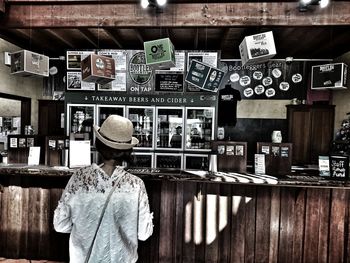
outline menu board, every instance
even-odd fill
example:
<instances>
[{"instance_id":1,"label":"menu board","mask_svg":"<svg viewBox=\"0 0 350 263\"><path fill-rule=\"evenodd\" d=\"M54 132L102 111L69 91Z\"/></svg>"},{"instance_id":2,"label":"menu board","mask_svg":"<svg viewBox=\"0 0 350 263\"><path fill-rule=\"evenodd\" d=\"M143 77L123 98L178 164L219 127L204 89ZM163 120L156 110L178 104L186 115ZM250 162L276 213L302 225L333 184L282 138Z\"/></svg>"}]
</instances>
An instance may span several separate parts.
<instances>
[{"instance_id":1,"label":"menu board","mask_svg":"<svg viewBox=\"0 0 350 263\"><path fill-rule=\"evenodd\" d=\"M92 51L81 51L73 50L71 51L67 51L66 56L67 54L67 69L70 70L80 70L81 68L81 60L82 60L91 54L93 54L96 52Z\"/></svg>"},{"instance_id":2,"label":"menu board","mask_svg":"<svg viewBox=\"0 0 350 263\"><path fill-rule=\"evenodd\" d=\"M156 71L155 76L155 91L160 92L183 92L184 76L183 72L162 71Z\"/></svg>"}]
</instances>

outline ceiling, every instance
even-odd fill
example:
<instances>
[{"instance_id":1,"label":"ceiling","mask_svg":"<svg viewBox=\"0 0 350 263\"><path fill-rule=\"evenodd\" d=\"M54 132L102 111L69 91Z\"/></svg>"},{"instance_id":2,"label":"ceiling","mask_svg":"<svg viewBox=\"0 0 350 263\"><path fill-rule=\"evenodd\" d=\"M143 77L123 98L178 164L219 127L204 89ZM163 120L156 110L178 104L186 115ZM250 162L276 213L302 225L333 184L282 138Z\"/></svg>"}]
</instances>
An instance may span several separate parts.
<instances>
[{"instance_id":1,"label":"ceiling","mask_svg":"<svg viewBox=\"0 0 350 263\"><path fill-rule=\"evenodd\" d=\"M308 11L300 13L297 1L208 1L172 0L162 11L151 7L147 10L141 8L138 0L99 1L91 0L80 1L66 0L0 0L0 37L22 48L45 54L51 57L65 55L65 51L71 49L143 49L143 42L169 36L177 50L221 50L221 58L239 58L238 46L245 36L267 31L273 31L277 53L276 58L283 58L291 56L295 58L335 58L350 50L350 1L332 1L328 8L322 9L317 5L310 6Z\"/></svg>"}]
</instances>

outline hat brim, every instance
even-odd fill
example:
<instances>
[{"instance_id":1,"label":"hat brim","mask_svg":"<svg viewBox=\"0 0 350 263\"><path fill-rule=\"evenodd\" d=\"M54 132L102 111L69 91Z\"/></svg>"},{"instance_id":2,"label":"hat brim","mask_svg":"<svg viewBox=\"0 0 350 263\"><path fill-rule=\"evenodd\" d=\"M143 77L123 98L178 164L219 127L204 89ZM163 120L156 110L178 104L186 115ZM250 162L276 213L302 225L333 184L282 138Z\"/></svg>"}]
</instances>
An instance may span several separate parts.
<instances>
[{"instance_id":1,"label":"hat brim","mask_svg":"<svg viewBox=\"0 0 350 263\"><path fill-rule=\"evenodd\" d=\"M99 132L100 127L96 125L93 126L96 137L104 144L109 147L115 149L125 150L130 149L137 145L139 142L139 141L136 137L132 137L131 142L129 143L120 143L109 140L101 135Z\"/></svg>"}]
</instances>

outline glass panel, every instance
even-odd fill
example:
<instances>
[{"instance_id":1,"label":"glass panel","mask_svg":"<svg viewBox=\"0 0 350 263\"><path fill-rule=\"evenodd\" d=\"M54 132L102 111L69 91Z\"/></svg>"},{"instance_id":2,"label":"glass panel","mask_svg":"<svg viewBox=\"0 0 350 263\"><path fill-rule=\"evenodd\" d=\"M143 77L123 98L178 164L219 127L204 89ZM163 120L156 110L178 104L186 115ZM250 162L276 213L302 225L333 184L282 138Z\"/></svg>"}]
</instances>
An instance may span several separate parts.
<instances>
[{"instance_id":1,"label":"glass panel","mask_svg":"<svg viewBox=\"0 0 350 263\"><path fill-rule=\"evenodd\" d=\"M186 132L186 149L210 149L210 142L212 138L213 130L213 121L214 109L212 108L201 109L187 109Z\"/></svg>"},{"instance_id":2,"label":"glass panel","mask_svg":"<svg viewBox=\"0 0 350 263\"><path fill-rule=\"evenodd\" d=\"M182 159L182 155L156 155L156 168L172 168L181 169Z\"/></svg>"},{"instance_id":3,"label":"glass panel","mask_svg":"<svg viewBox=\"0 0 350 263\"><path fill-rule=\"evenodd\" d=\"M209 167L209 161L208 156L198 156L192 155L194 156L186 156L186 165L185 169L190 169L203 170L208 171Z\"/></svg>"},{"instance_id":4,"label":"glass panel","mask_svg":"<svg viewBox=\"0 0 350 263\"><path fill-rule=\"evenodd\" d=\"M129 109L128 107L128 118L132 121L134 128L134 132L133 136L139 139L139 143L136 147L146 148L152 148L153 146L153 138L154 116L154 108L150 107L134 108L130 107Z\"/></svg>"},{"instance_id":5,"label":"glass panel","mask_svg":"<svg viewBox=\"0 0 350 263\"><path fill-rule=\"evenodd\" d=\"M163 148L182 149L182 143L183 113L183 109L157 109L157 148Z\"/></svg>"},{"instance_id":6,"label":"glass panel","mask_svg":"<svg viewBox=\"0 0 350 263\"><path fill-rule=\"evenodd\" d=\"M130 168L152 168L152 156L151 154L145 155L147 154L134 154L133 157L133 163L132 161L129 165Z\"/></svg>"},{"instance_id":7,"label":"glass panel","mask_svg":"<svg viewBox=\"0 0 350 263\"><path fill-rule=\"evenodd\" d=\"M108 107L99 107L99 113L98 111L99 116L98 121L98 126L101 126L105 119L109 116L113 114L113 115L117 115L124 116L124 108L122 107L114 106L110 106Z\"/></svg>"},{"instance_id":8,"label":"glass panel","mask_svg":"<svg viewBox=\"0 0 350 263\"><path fill-rule=\"evenodd\" d=\"M76 105L69 105L69 114L70 118L68 130L69 135L73 134L73 139L78 139L91 140L92 143L93 134L93 130L92 127L94 123L94 106Z\"/></svg>"}]
</instances>

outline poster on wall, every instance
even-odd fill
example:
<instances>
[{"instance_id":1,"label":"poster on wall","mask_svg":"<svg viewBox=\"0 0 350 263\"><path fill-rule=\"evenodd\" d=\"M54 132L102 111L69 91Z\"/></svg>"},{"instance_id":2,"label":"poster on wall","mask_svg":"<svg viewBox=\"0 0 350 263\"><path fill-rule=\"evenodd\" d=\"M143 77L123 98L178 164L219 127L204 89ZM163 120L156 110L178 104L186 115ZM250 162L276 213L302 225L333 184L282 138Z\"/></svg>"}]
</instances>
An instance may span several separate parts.
<instances>
[{"instance_id":1,"label":"poster on wall","mask_svg":"<svg viewBox=\"0 0 350 263\"><path fill-rule=\"evenodd\" d=\"M127 55L127 76L126 80L127 86L127 92L131 94L152 94L154 85L154 71L151 66L147 65L146 64L145 54L144 51L130 50Z\"/></svg>"},{"instance_id":2,"label":"poster on wall","mask_svg":"<svg viewBox=\"0 0 350 263\"><path fill-rule=\"evenodd\" d=\"M285 60L271 60L265 63L242 66L241 60L221 60L219 67L222 70L226 73L223 82L228 83L235 89L240 91L242 99L290 99L295 98L304 99L306 96L307 79L306 72L306 61L294 61L291 63L286 63Z\"/></svg>"},{"instance_id":3,"label":"poster on wall","mask_svg":"<svg viewBox=\"0 0 350 263\"><path fill-rule=\"evenodd\" d=\"M82 81L82 79L81 72L72 72L68 71L67 74L66 83L67 81L67 91L72 91L70 90L79 91L84 91L82 90L89 91L94 91L95 89L95 83L93 83Z\"/></svg>"},{"instance_id":4,"label":"poster on wall","mask_svg":"<svg viewBox=\"0 0 350 263\"><path fill-rule=\"evenodd\" d=\"M216 52L188 52L187 55L187 62L186 64L187 68L187 72L189 71L192 60L196 60L197 61L202 62L214 68L217 68L218 64L218 53ZM186 91L189 92L204 92L201 89L189 83L186 83Z\"/></svg>"},{"instance_id":5,"label":"poster on wall","mask_svg":"<svg viewBox=\"0 0 350 263\"><path fill-rule=\"evenodd\" d=\"M67 51L66 55L67 67L68 70L80 70L81 68L81 60L82 60L91 54L93 54L96 52L92 51L79 51L74 50L70 51Z\"/></svg>"},{"instance_id":6,"label":"poster on wall","mask_svg":"<svg viewBox=\"0 0 350 263\"><path fill-rule=\"evenodd\" d=\"M98 90L101 91L122 91L122 92L126 91L126 86L127 64L127 51L125 50L99 50L98 54L109 57L113 58L115 62L115 80L111 82L104 85L98 85Z\"/></svg>"}]
</instances>

